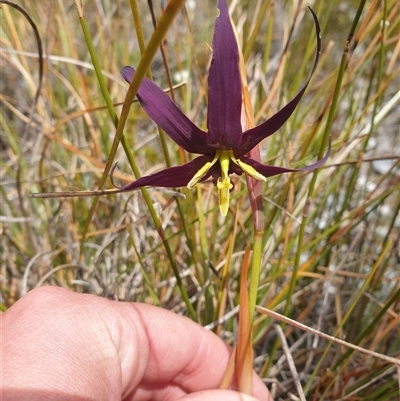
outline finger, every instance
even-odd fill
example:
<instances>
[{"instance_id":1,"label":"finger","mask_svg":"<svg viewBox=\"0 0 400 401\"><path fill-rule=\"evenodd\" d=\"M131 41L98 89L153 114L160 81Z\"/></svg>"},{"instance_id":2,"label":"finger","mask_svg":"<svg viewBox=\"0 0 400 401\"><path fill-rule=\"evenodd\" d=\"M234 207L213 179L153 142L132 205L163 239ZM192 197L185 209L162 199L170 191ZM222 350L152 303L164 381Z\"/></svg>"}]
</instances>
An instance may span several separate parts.
<instances>
[{"instance_id":1,"label":"finger","mask_svg":"<svg viewBox=\"0 0 400 401\"><path fill-rule=\"evenodd\" d=\"M169 311L143 304L125 304L119 303L119 307L127 308L122 312L126 318L132 319L132 324L137 324L138 316L146 334L149 346L149 357L143 372L143 376L140 383L135 391L135 396L139 399L146 399L151 392L149 399L156 399L156 393L150 391L155 390L159 399L169 399L173 394L181 396L202 390L217 388L222 378L232 351L218 336L185 317L174 314ZM268 400L269 392L258 376L254 374L254 394L261 399ZM122 382L129 382L129 371L125 369L126 379ZM138 315L131 312L132 305ZM164 392L160 392L164 385Z\"/></svg>"},{"instance_id":2,"label":"finger","mask_svg":"<svg viewBox=\"0 0 400 401\"><path fill-rule=\"evenodd\" d=\"M65 391L66 395L73 389L73 394L87 396L89 401L116 398L127 400L171 400L195 391L215 388L221 379L231 351L217 336L186 318L161 309L147 305L111 301L91 295L73 293L56 287L43 287L29 293L4 314L3 341L7 346L2 350L5 363L4 372L18 371L18 383L13 383L20 389ZM268 399L270 393L256 376L254 384L254 394L260 399Z\"/></svg>"},{"instance_id":3,"label":"finger","mask_svg":"<svg viewBox=\"0 0 400 401\"><path fill-rule=\"evenodd\" d=\"M214 400L223 401L259 401L258 399L246 394L240 393L234 391L228 390L208 390L204 391L190 394L179 399L179 401L216 401ZM272 401L271 397L266 399L263 399L263 401Z\"/></svg>"},{"instance_id":4,"label":"finger","mask_svg":"<svg viewBox=\"0 0 400 401\"><path fill-rule=\"evenodd\" d=\"M101 306L106 304L105 300L97 301L98 297L81 295L55 287L42 287L27 294L2 315L2 388L5 399L30 401L47 399L68 400L107 400L121 398L121 364L114 344L113 331L109 326L115 326L115 322L108 316L102 317ZM54 394L54 398L48 396Z\"/></svg>"}]
</instances>

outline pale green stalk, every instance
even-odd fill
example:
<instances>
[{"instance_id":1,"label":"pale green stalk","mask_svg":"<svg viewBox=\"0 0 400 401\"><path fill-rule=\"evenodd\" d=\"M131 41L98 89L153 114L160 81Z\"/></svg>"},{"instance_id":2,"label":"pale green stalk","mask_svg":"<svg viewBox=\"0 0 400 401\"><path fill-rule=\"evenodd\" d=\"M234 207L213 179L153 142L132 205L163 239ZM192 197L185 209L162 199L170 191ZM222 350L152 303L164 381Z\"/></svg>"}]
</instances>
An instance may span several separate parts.
<instances>
[{"instance_id":1,"label":"pale green stalk","mask_svg":"<svg viewBox=\"0 0 400 401\"><path fill-rule=\"evenodd\" d=\"M263 198L262 196L263 190L262 182L246 175L246 177L251 206L254 231L250 277L249 300L250 322L253 322L254 318L254 314L257 298L260 273L262 258L262 246L264 234ZM250 151L249 157L260 162L260 153L259 146L257 146Z\"/></svg>"},{"instance_id":2,"label":"pale green stalk","mask_svg":"<svg viewBox=\"0 0 400 401\"><path fill-rule=\"evenodd\" d=\"M257 298L261 266L262 258L262 246L264 234L263 230L259 231L255 231L254 233L252 255L252 259L250 275L249 301L250 317L250 321L253 322L254 318L254 314Z\"/></svg>"}]
</instances>

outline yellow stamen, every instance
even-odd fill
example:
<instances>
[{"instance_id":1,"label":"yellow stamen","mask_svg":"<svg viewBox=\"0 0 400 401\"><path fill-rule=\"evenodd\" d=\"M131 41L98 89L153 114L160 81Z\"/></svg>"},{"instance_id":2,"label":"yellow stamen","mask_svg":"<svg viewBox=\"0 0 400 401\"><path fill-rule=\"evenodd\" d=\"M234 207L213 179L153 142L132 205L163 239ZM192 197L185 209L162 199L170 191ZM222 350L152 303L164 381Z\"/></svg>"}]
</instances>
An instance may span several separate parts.
<instances>
[{"instance_id":1,"label":"yellow stamen","mask_svg":"<svg viewBox=\"0 0 400 401\"><path fill-rule=\"evenodd\" d=\"M238 166L247 174L258 180L266 181L266 177L259 173L251 166L243 162L239 159L236 159L232 150L221 151L217 150L214 158L211 162L207 162L194 176L187 185L188 189L194 187L208 172L218 159L221 166L221 177L218 179L217 184L219 204L220 210L223 216L226 216L229 209L230 191L233 187L229 177L229 166L231 161Z\"/></svg>"},{"instance_id":2,"label":"yellow stamen","mask_svg":"<svg viewBox=\"0 0 400 401\"><path fill-rule=\"evenodd\" d=\"M262 181L266 181L266 177L265 177L254 169L253 167L243 162L239 159L236 159L232 154L231 159L231 160L241 168L245 173L258 180Z\"/></svg>"},{"instance_id":3,"label":"yellow stamen","mask_svg":"<svg viewBox=\"0 0 400 401\"><path fill-rule=\"evenodd\" d=\"M217 151L214 158L211 162L207 162L194 176L189 182L186 187L190 189L192 188L206 175L209 170L216 162L219 158L220 151Z\"/></svg>"}]
</instances>

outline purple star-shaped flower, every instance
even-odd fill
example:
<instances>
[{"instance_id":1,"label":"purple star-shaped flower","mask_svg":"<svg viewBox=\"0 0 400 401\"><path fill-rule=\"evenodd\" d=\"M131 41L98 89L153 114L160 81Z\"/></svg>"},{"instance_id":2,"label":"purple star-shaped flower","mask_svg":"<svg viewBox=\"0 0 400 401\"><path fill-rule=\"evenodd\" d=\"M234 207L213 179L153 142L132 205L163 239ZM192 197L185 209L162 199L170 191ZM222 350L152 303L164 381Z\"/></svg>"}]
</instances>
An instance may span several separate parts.
<instances>
[{"instance_id":1,"label":"purple star-shaped flower","mask_svg":"<svg viewBox=\"0 0 400 401\"><path fill-rule=\"evenodd\" d=\"M242 94L242 84L239 65L239 50L235 34L230 19L226 0L219 0L218 5L220 13L216 20L213 42L213 54L208 79L208 99L207 132L203 131L187 118L165 92L146 77L138 90L137 97L143 109L152 120L165 131L168 136L187 152L201 155L190 162L180 166L168 168L154 174L142 177L121 189L127 191L146 186L171 187L192 187L212 176L216 182L221 213L226 216L229 206L229 193L233 187L229 175L234 173L240 175L244 172L256 179L264 181L269 177L282 173L309 170L313 170L321 166L329 156L329 150L325 157L314 164L298 169L293 169L275 166L264 165L246 156L246 154L263 140L276 132L288 119L296 108L308 85L317 65L321 48L320 27L315 13L310 9L314 19L317 37L317 48L314 65L309 78L296 97L292 100L277 113L262 124L243 132L241 124ZM125 67L120 71L126 81L131 82L135 71L132 67Z\"/></svg>"}]
</instances>

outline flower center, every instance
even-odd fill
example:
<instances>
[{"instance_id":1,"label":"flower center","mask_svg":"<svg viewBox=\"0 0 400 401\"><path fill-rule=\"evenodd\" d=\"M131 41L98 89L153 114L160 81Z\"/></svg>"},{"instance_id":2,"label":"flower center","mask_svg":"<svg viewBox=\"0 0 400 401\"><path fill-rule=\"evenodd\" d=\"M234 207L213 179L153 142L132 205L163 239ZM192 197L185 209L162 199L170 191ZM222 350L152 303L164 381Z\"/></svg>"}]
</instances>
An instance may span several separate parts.
<instances>
[{"instance_id":1,"label":"flower center","mask_svg":"<svg viewBox=\"0 0 400 401\"><path fill-rule=\"evenodd\" d=\"M234 155L233 150L217 150L215 154L214 158L211 162L207 162L194 176L187 185L189 189L195 186L208 172L213 165L219 160L221 168L221 176L218 178L217 183L219 205L222 215L226 216L229 208L230 191L233 187L229 177L229 166L231 161L237 165L247 174L256 179L264 181L267 179L259 173L251 166L238 159Z\"/></svg>"}]
</instances>

